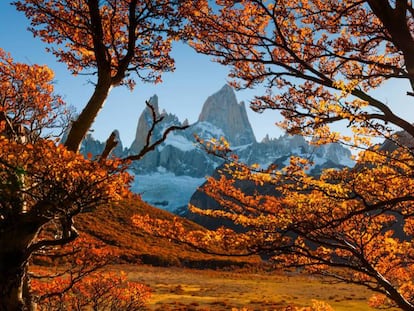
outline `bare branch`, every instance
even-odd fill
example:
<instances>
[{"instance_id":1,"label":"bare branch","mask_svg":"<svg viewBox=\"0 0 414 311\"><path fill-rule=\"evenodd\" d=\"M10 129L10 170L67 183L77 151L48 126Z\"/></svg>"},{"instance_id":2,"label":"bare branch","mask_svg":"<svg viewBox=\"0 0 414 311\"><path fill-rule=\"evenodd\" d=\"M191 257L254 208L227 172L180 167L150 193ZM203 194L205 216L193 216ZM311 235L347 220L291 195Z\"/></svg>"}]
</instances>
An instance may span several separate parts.
<instances>
[{"instance_id":1,"label":"bare branch","mask_svg":"<svg viewBox=\"0 0 414 311\"><path fill-rule=\"evenodd\" d=\"M103 163L101 162L105 161L114 148L117 146L118 142L116 139L116 136L115 131L113 131L106 141L106 142L104 150L99 158L98 162Z\"/></svg>"},{"instance_id":2,"label":"bare branch","mask_svg":"<svg viewBox=\"0 0 414 311\"><path fill-rule=\"evenodd\" d=\"M177 130L183 130L189 127L189 125L175 126L176 125L171 126L164 130L162 136L157 140L151 143L156 127L164 120L164 116L157 116L155 109L152 104L148 101L146 101L146 105L150 112L152 121L151 126L146 136L146 140L145 144L142 148L139 153L129 156L123 159L125 161L134 161L142 159L148 152L152 151L159 145L165 141L170 133Z\"/></svg>"}]
</instances>

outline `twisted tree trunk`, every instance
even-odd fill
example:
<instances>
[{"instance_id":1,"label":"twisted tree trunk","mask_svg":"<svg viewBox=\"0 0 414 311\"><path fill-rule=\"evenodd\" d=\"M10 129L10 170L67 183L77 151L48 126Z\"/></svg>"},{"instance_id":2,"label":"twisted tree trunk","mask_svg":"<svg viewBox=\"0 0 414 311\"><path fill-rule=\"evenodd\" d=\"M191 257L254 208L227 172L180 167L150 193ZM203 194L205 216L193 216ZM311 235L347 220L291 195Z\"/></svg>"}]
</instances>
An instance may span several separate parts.
<instances>
[{"instance_id":1,"label":"twisted tree trunk","mask_svg":"<svg viewBox=\"0 0 414 311\"><path fill-rule=\"evenodd\" d=\"M18 254L3 254L2 252L0 259L0 311L23 310L31 310L31 302L30 297L24 289L24 285L26 280L27 261L21 260L21 256Z\"/></svg>"},{"instance_id":2,"label":"twisted tree trunk","mask_svg":"<svg viewBox=\"0 0 414 311\"><path fill-rule=\"evenodd\" d=\"M0 235L0 311L30 310L30 297L26 296L27 292L24 287L27 277L27 272L28 262L30 258L30 246L33 242L43 224L42 219L34 219L28 215L25 215L20 218L15 218L13 223L8 226L2 228Z\"/></svg>"}]
</instances>

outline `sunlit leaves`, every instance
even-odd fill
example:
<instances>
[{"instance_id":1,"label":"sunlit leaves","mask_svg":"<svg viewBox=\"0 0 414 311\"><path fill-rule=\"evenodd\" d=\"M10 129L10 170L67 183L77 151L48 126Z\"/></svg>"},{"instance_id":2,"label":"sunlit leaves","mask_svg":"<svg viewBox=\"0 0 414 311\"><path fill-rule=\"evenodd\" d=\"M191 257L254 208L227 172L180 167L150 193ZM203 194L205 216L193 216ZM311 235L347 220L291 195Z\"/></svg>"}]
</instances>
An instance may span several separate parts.
<instances>
[{"instance_id":1,"label":"sunlit leaves","mask_svg":"<svg viewBox=\"0 0 414 311\"><path fill-rule=\"evenodd\" d=\"M1 265L14 266L11 270L20 272L6 274L2 268L2 283L0 309L16 309L8 302L21 300L21 292L16 291L16 296L5 297L15 292L4 287L11 286L19 287L26 278L26 271L28 264L34 253L39 251L45 254L55 246L67 244L77 238L78 233L73 225L73 217L78 214L96 208L100 204L119 199L130 194L128 187L132 177L125 171L128 163L114 159L95 162L69 150L57 140L52 140L50 136L44 135L44 131L60 125L58 118L71 117L65 109L61 99L53 93L53 72L45 66L15 63L10 56L0 50L0 211L1 250L0 251ZM79 267L85 267L85 258L79 254L73 262ZM92 247L88 249L90 257L101 251Z\"/></svg>"},{"instance_id":2,"label":"sunlit leaves","mask_svg":"<svg viewBox=\"0 0 414 311\"><path fill-rule=\"evenodd\" d=\"M80 144L103 105L111 87L124 84L131 88L136 84L132 72L145 82L161 82L161 72L172 70L174 66L170 53L172 40L177 38L181 20L177 6L179 1L119 1L115 0L101 1L96 0L84 1L25 0L27 1L13 1L18 10L23 11L31 22L30 30L48 44L48 49L75 74L84 73L97 76L95 91L76 120L64 109L62 99L53 93L53 72L45 66L14 63L10 56L0 50L0 224L1 237L0 265L6 264L12 268L2 269L1 309L15 309L31 302L28 296L23 302L21 286L26 277L26 269L34 251L46 251L50 246L63 245L76 239L78 235L72 218L79 213L89 211L103 203L119 199L129 194L128 187L132 177L125 172L129 161L107 160L105 155L98 161L84 158L77 153ZM58 140L53 141L41 131L61 125L56 122L60 116L70 128L66 133L64 145L60 145ZM45 230L49 230L53 233L42 237ZM9 257L15 258L15 263L10 262ZM69 309L68 305L57 309Z\"/></svg>"},{"instance_id":3,"label":"sunlit leaves","mask_svg":"<svg viewBox=\"0 0 414 311\"><path fill-rule=\"evenodd\" d=\"M53 93L54 89L53 82L54 74L47 66L33 65L29 65L15 62L8 53L0 49L0 133L5 133L16 138L24 139L26 142L36 140L41 134L45 135L44 131L59 126L63 126L58 118L63 116L65 112L65 107L61 98ZM22 127L24 126L31 135L24 135Z\"/></svg>"},{"instance_id":4,"label":"sunlit leaves","mask_svg":"<svg viewBox=\"0 0 414 311\"><path fill-rule=\"evenodd\" d=\"M414 134L412 126L393 114L388 105L369 95L369 91L381 85L385 80L396 77L410 79L411 59L413 41L412 33L413 15L405 6L398 10L387 2L375 1L341 1L337 2L313 0L285 1L272 2L257 0L240 1L217 1L217 7L205 1L190 1L188 14L190 33L196 37L192 45L197 51L211 56L218 62L230 66L233 83L236 87L250 87L261 84L267 87L267 93L252 101L251 105L254 110L274 109L280 111L285 120L281 125L293 134L312 135L315 142L341 141L364 148L372 144L370 140L343 133L332 133L327 125L345 120L354 130L366 129L362 135L368 137L387 136L390 130L387 121ZM385 16L395 16L390 19Z\"/></svg>"},{"instance_id":5,"label":"sunlit leaves","mask_svg":"<svg viewBox=\"0 0 414 311\"><path fill-rule=\"evenodd\" d=\"M78 151L81 143L103 105L112 87L124 85L133 90L138 77L141 81L157 83L161 81L161 73L174 70L174 62L170 55L172 41L180 38L180 32L182 17L179 11L179 1L129 1L107 0L103 1L93 0L66 1L54 0L28 0L13 2L17 9L25 13L26 17L31 21L31 31L49 45L48 51L52 52L60 62L65 63L70 71L75 75L80 73L97 77L94 92L77 118L71 125L65 144L69 150Z\"/></svg>"},{"instance_id":6,"label":"sunlit leaves","mask_svg":"<svg viewBox=\"0 0 414 311\"><path fill-rule=\"evenodd\" d=\"M367 286L383 293L389 299L384 299L379 296L373 297L370 304L403 305L396 302L400 294L409 306L412 302L412 281L414 269L412 261L414 255L411 237L413 230L413 216L414 184L412 178L413 154L404 149L397 149L391 152L374 148L359 154L355 168L333 169L324 170L319 176L310 176L305 172L308 168L308 160L292 157L289 165L276 172L273 167L267 170L233 161L224 170L225 174L218 179L210 178L202 190L209 196L217 201L221 207L220 210L202 210L192 207L193 211L204 215L229 219L248 230L244 237L248 236L247 248L272 253L274 261L284 267L303 267L309 272L335 277L339 280ZM237 185L238 180L250 181L260 185L274 186L273 194L264 194L257 192L252 195L246 195Z\"/></svg>"},{"instance_id":7,"label":"sunlit leaves","mask_svg":"<svg viewBox=\"0 0 414 311\"><path fill-rule=\"evenodd\" d=\"M220 171L222 175L216 178L210 177L201 189L221 207L214 210L204 210L190 205L191 211L202 215L230 220L241 229L242 234L222 229L215 232L188 231L176 221L173 226L167 222L143 217L135 218L135 224L153 234L170 237L175 240L209 251L219 251L220 244L229 254L261 253L272 257L273 261L282 268L300 267L308 272L333 277L340 281L362 285L383 294L372 297L370 304L374 306L403 306L410 308L412 300L414 269L414 248L412 243L414 186L413 179L414 156L408 147L400 147L392 151L376 146L357 155L355 168L326 169L317 176L308 175L310 160L292 156L288 165L278 169L273 165L266 169L256 165L250 166L242 163L235 157L227 156L227 162ZM258 190L247 193L238 187L241 181L251 183L258 188L267 186L267 191ZM223 156L222 147L217 146L211 152L217 151L219 156Z\"/></svg>"},{"instance_id":8,"label":"sunlit leaves","mask_svg":"<svg viewBox=\"0 0 414 311\"><path fill-rule=\"evenodd\" d=\"M100 202L125 195L130 177L124 172L125 168L124 164L115 160L99 163L84 159L81 155L69 151L63 146L41 135L46 128L56 125L56 118L61 117L65 112L63 103L59 96L53 95L53 72L45 66L29 65L13 62L12 58L0 49L0 103L1 107L0 124L0 195L0 221L6 221L10 215L32 212L47 219L52 219L57 216L69 215L75 211L79 212L85 207L95 206ZM39 202L49 202L43 204Z\"/></svg>"},{"instance_id":9,"label":"sunlit leaves","mask_svg":"<svg viewBox=\"0 0 414 311\"><path fill-rule=\"evenodd\" d=\"M76 310L90 308L97 310L118 310L122 311L135 310L144 310L151 293L149 288L142 284L134 282L128 282L124 276L120 276L114 273L104 273L100 272L91 275L84 278L64 294L46 298L40 301L39 306L39 310L45 311L58 310ZM37 294L46 293L49 290L55 290L67 283L67 281L64 277L55 280L49 283L32 282Z\"/></svg>"},{"instance_id":10,"label":"sunlit leaves","mask_svg":"<svg viewBox=\"0 0 414 311\"><path fill-rule=\"evenodd\" d=\"M171 39L170 35L174 36L174 28L180 23L175 11L175 3L168 1L147 2L143 1L56 1L30 0L15 2L16 8L24 12L31 21L31 31L37 36L50 45L49 50L61 61L67 64L69 70L75 74L83 72L94 73L99 69L109 70L114 84L126 84L132 88L135 83L133 79L126 77L126 72L136 72L139 77L147 81L160 81L160 73L174 68L173 61L169 55L171 48Z\"/></svg>"},{"instance_id":11,"label":"sunlit leaves","mask_svg":"<svg viewBox=\"0 0 414 311\"><path fill-rule=\"evenodd\" d=\"M115 161L108 161L104 164L99 164L90 160L86 160L80 155L68 151L61 145L56 146L53 141L41 140L33 144L28 145L20 144L2 137L0 141L0 145L2 152L0 156L0 194L3 200L0 204L2 217L6 217L9 204L18 198L23 196L25 200L25 208L27 212L34 208L40 208L35 212L41 215L52 218L59 214L63 215L72 211L79 211L89 206L95 206L101 202L105 202L110 199L116 199L128 192L126 187L131 177L126 173L122 173L122 164ZM13 178L20 171L24 176L24 183L20 187L11 185ZM38 201L56 202L54 204L38 207Z\"/></svg>"},{"instance_id":12,"label":"sunlit leaves","mask_svg":"<svg viewBox=\"0 0 414 311\"><path fill-rule=\"evenodd\" d=\"M235 255L236 256L246 256L251 254L247 246L249 241L255 237L252 235L248 235L238 234L231 229L221 228L215 231L207 230L203 228L202 230L189 230L185 225L181 219L175 217L173 221L154 218L149 215L134 215L132 219L133 222L137 227L154 236L161 237L167 237L176 242L190 246L208 254L219 254L227 256Z\"/></svg>"},{"instance_id":13,"label":"sunlit leaves","mask_svg":"<svg viewBox=\"0 0 414 311\"><path fill-rule=\"evenodd\" d=\"M212 56L217 61L230 67L234 85L241 88L262 85L268 88L265 94L254 99L251 104L253 109L260 112L266 109L279 110L284 119L278 124L292 134L310 136L313 144L339 142L365 150L356 157L356 166L351 169L325 170L318 176L307 175L308 161L292 157L289 165L279 170L248 166L231 158L220 179L209 178L203 190L218 202L222 209L210 211L195 210L209 216L228 218L256 235L256 249L273 253L275 261L285 266L305 267L310 272L333 276L342 281L360 284L381 293L387 297L377 296L370 301L373 306L396 305L403 309L414 310L412 290L413 269L412 258L413 208L413 146L414 128L411 121L395 114L391 105L371 96L371 90L392 78L407 79L414 88L413 35L414 13L409 1L323 1L317 0L277 1L246 0L242 1L218 1L213 5L207 1L189 1L189 31L196 38L191 44L199 52ZM240 181L253 183L258 187L265 185L274 189L274 193L259 192L247 194L237 187ZM349 127L349 131L334 131L331 123ZM373 145L379 138L389 140L382 148ZM405 131L403 135L395 135L396 126Z\"/></svg>"},{"instance_id":14,"label":"sunlit leaves","mask_svg":"<svg viewBox=\"0 0 414 311\"><path fill-rule=\"evenodd\" d=\"M79 310L79 308L92 308L96 310L142 310L151 294L150 288L142 284L128 281L125 273L107 271L105 266L116 256L110 252L105 245L87 236L83 236L73 243L44 255L42 260L47 263L48 258L63 259L58 262L59 266L53 267L32 267L31 274L34 278L31 282L31 290L40 310Z\"/></svg>"}]
</instances>

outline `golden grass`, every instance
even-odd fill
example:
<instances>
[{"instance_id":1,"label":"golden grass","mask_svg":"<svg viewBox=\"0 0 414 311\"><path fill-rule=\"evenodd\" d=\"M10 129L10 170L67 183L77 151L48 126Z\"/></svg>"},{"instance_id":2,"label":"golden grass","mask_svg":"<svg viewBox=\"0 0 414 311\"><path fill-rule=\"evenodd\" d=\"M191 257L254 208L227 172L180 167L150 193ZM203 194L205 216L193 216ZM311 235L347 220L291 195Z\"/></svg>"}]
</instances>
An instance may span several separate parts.
<instances>
[{"instance_id":1,"label":"golden grass","mask_svg":"<svg viewBox=\"0 0 414 311\"><path fill-rule=\"evenodd\" d=\"M325 301L338 311L347 311L352 310L357 311L376 310L368 307L367 301L372 293L365 288L352 285L330 283L323 279L301 274L288 275L280 273L227 272L211 270L198 270L170 267L171 268L154 267L143 265L138 266L127 265L115 267L117 269L123 269L128 275L131 280L141 282L151 287L153 292L149 306L149 310L229 310L233 308L247 308L247 310L279 310L287 306L310 306L313 299Z\"/></svg>"},{"instance_id":2,"label":"golden grass","mask_svg":"<svg viewBox=\"0 0 414 311\"><path fill-rule=\"evenodd\" d=\"M178 268L173 266L209 267L242 266L246 264L257 265L260 260L255 256L244 258L205 255L187 246L172 242L165 238L155 238L137 229L130 220L133 214L146 214L165 219L172 219L174 215L152 207L135 198L114 204L103 206L93 212L80 215L77 220L80 229L110 245L118 256L120 263L127 263L110 268L127 272L130 279L149 285L153 290L153 295L149 306L150 310L166 311L171 310L230 310L234 308L247 308L247 310L279 310L289 305L302 306L310 306L313 299L325 301L338 311L356 311L375 310L367 306L367 301L372 293L365 288L352 285L328 283L322 279L300 274L267 273L263 272L258 273L242 271L228 272L209 270L197 270L185 268ZM204 230L192 222L184 220L187 226L199 230ZM144 262L155 265L171 266L166 268L135 264Z\"/></svg>"}]
</instances>

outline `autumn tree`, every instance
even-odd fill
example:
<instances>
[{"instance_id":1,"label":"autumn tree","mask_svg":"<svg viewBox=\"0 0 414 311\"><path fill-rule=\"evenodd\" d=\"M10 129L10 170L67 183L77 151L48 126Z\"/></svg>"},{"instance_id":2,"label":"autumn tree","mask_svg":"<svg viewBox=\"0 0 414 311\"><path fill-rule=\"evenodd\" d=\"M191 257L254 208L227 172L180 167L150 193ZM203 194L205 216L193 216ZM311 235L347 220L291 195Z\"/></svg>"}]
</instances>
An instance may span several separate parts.
<instances>
[{"instance_id":1,"label":"autumn tree","mask_svg":"<svg viewBox=\"0 0 414 311\"><path fill-rule=\"evenodd\" d=\"M198 245L229 241L236 245L243 245L245 253L256 252L265 253L283 267L301 267L311 272L331 276L340 281L362 285L378 293L369 302L374 306L396 306L406 310L414 310L413 282L413 201L414 127L408 116L397 115L394 111L399 102L386 102L371 94L373 89L380 88L389 80L401 81L399 92L405 88L408 103L414 94L414 11L411 1L401 0L326 1L312 0L274 1L244 0L240 1L222 0L213 5L207 1L188 1L189 21L188 31L196 37L190 44L200 53L213 56L216 61L231 68L230 76L235 87L242 88L265 86L266 94L256 96L250 107L259 112L267 109L278 110L285 119L279 124L290 133L309 136L314 144L338 142L357 148L360 152L356 158L356 165L352 168L326 170L318 176L307 175L312 160L292 157L290 164L285 168L248 166L230 158L226 170L228 174L217 180L210 178L204 190L222 205L222 210L198 212L213 216L229 218L247 229L245 233L217 232L202 236L193 233L174 237ZM275 195L248 195L234 185L236 180L250 180L260 185L266 183L274 186ZM217 149L221 157L228 146L209 142L208 150ZM145 227L160 234L160 222L148 222ZM349 130L340 132L331 129L336 122ZM377 145L373 144L385 139L387 143Z\"/></svg>"},{"instance_id":2,"label":"autumn tree","mask_svg":"<svg viewBox=\"0 0 414 311\"><path fill-rule=\"evenodd\" d=\"M72 217L86 210L91 210L104 202L119 199L128 193L127 189L131 178L125 171L130 160L137 160L160 143L173 128L168 128L160 140L152 141L149 137L142 151L125 159L109 159L110 150L116 145L113 135L109 138L104 153L95 162L78 154L79 146L105 101L112 86L125 85L132 90L137 78L147 82L159 82L162 72L172 70L174 65L170 55L171 43L177 36L181 18L177 1L119 1L115 0L61 1L29 0L13 2L17 9L25 13L31 23L31 31L49 45L48 51L54 54L74 74L89 74L96 79L91 97L76 119L72 120L64 143L60 144L44 133L54 133L53 128L59 126L60 120L68 119L68 111L60 97L53 93L53 73L46 66L28 65L16 62L4 52L0 52L0 176L0 310L21 310L31 307L27 294L28 276L26 272L30 259L34 253L71 242L78 236ZM46 228L55 228L54 234L44 235ZM160 116L154 116L154 126L160 122Z\"/></svg>"},{"instance_id":3,"label":"autumn tree","mask_svg":"<svg viewBox=\"0 0 414 311\"><path fill-rule=\"evenodd\" d=\"M177 30L180 23L180 16L178 12L178 1L122 1L112 0L100 1L96 0L66 1L25 0L14 2L18 10L23 11L31 22L31 31L51 46L47 49L56 56L60 62L66 63L69 70L74 74L89 74L97 77L93 94L78 117L73 123L65 144L69 150L76 151L99 111L103 106L111 88L121 85L126 85L131 89L135 86L135 81L131 74L135 74L145 82L159 82L161 78L161 73L174 69L173 59L169 55L172 41L177 35Z\"/></svg>"},{"instance_id":4,"label":"autumn tree","mask_svg":"<svg viewBox=\"0 0 414 311\"><path fill-rule=\"evenodd\" d=\"M57 249L50 249L34 256L34 261L44 261L43 265L31 266L29 271L30 279L30 292L32 299L36 304L36 310L46 311L59 310L77 310L88 308L101 311L106 310L133 311L143 310L145 305L151 294L150 288L140 283L127 281L127 276L124 272L112 271L102 271L102 268L113 262L118 254L106 244L83 232L76 240Z\"/></svg>"},{"instance_id":5,"label":"autumn tree","mask_svg":"<svg viewBox=\"0 0 414 311\"><path fill-rule=\"evenodd\" d=\"M126 192L130 177L124 172L125 166L115 160L98 163L87 160L80 155L69 151L62 145L57 145L54 140L39 138L40 131L47 129L48 125L53 125L62 104L61 99L53 94L52 73L47 67L14 63L10 57L2 51L0 60L1 74L1 111L2 115L0 144L2 152L0 156L0 234L0 277L1 309L6 310L22 308L21 303L24 279L28 261L33 253L46 247L70 242L77 237L77 232L73 225L72 217L84 209L93 207L106 201L118 198ZM52 222L57 229L51 238L41 238L42 228Z\"/></svg>"}]
</instances>

